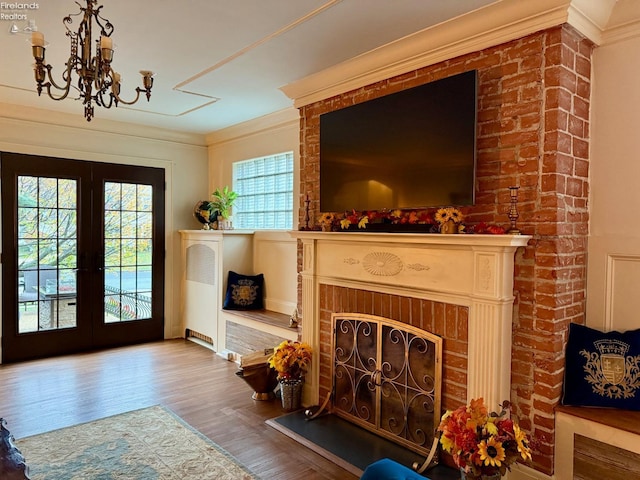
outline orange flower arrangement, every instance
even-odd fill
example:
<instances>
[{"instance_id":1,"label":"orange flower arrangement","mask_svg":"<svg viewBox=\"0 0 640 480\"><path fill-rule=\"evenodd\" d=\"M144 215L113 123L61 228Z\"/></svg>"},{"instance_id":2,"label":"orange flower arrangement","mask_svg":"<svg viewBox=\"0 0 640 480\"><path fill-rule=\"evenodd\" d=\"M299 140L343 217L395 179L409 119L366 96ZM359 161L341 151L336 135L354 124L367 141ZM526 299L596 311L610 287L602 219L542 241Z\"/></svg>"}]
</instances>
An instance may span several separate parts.
<instances>
[{"instance_id":1,"label":"orange flower arrangement","mask_svg":"<svg viewBox=\"0 0 640 480\"><path fill-rule=\"evenodd\" d=\"M446 411L437 430L441 432L440 442L444 450L452 455L455 463L464 473L468 479L480 479L483 475L490 476L499 474L503 476L513 463L520 458L524 461L531 461L531 450L525 433L507 415L510 409L510 402L504 401L501 413L493 412L489 413L482 398L476 400L472 400L468 406L463 406L453 411Z\"/></svg>"},{"instance_id":2,"label":"orange flower arrangement","mask_svg":"<svg viewBox=\"0 0 640 480\"><path fill-rule=\"evenodd\" d=\"M304 342L285 340L276 347L273 354L269 359L269 365L277 371L279 380L301 380L307 372L311 362L312 354L312 349L310 345Z\"/></svg>"},{"instance_id":3,"label":"orange flower arrangement","mask_svg":"<svg viewBox=\"0 0 640 480\"><path fill-rule=\"evenodd\" d=\"M434 216L435 221L440 225L442 225L450 220L456 224L460 224L464 220L464 216L461 211L456 208L452 207L445 207L437 210Z\"/></svg>"}]
</instances>

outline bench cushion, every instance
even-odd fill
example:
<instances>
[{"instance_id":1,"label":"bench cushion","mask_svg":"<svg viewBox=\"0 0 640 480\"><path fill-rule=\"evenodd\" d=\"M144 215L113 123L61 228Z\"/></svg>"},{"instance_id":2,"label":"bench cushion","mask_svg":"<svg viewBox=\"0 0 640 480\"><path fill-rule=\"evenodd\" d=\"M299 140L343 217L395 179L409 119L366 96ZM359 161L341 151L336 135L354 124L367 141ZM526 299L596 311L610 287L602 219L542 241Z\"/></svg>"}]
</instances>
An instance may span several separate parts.
<instances>
[{"instance_id":1,"label":"bench cushion","mask_svg":"<svg viewBox=\"0 0 640 480\"><path fill-rule=\"evenodd\" d=\"M263 274L253 275L246 275L237 273L229 270L227 288L223 305L223 309L234 310L259 310L264 308L263 303L263 294L264 278Z\"/></svg>"},{"instance_id":2,"label":"bench cushion","mask_svg":"<svg viewBox=\"0 0 640 480\"><path fill-rule=\"evenodd\" d=\"M604 332L577 324L570 324L568 343L567 342L564 388L562 404L573 406L608 407L630 410L640 410L640 329L626 332Z\"/></svg>"}]
</instances>

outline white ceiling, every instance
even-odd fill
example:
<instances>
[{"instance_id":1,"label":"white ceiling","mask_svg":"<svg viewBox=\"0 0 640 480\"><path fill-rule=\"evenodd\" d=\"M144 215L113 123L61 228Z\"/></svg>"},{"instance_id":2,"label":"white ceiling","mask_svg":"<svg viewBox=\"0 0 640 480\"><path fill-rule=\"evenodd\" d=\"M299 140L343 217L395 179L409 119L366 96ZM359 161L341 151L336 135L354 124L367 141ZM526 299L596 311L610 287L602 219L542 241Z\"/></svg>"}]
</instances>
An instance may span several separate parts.
<instances>
[{"instance_id":1,"label":"white ceiling","mask_svg":"<svg viewBox=\"0 0 640 480\"><path fill-rule=\"evenodd\" d=\"M290 107L294 104L280 88L402 38L494 3L513 5L513 1L493 0L187 0L180 2L164 0L103 0L101 14L116 27L112 37L116 46L112 67L122 74L122 96L125 100L134 97L134 88L141 85L139 70L148 69L156 72L150 103L143 99L131 107L95 108L94 127L104 120L127 122L200 134L208 133ZM70 99L58 102L36 94L29 35L9 33L13 21L0 19L0 46L2 53L0 68L0 103L4 103L83 115L81 102ZM64 16L79 13L79 6L73 0L45 0L37 3L38 9L2 10L3 15L24 15L14 22L21 29L33 19L48 43L45 60L53 66L54 79L60 83L62 70L69 53L69 44L62 21ZM78 17L74 17L71 29L77 29ZM637 0L620 0L621 3L638 4ZM545 4L553 0L535 0Z\"/></svg>"}]
</instances>

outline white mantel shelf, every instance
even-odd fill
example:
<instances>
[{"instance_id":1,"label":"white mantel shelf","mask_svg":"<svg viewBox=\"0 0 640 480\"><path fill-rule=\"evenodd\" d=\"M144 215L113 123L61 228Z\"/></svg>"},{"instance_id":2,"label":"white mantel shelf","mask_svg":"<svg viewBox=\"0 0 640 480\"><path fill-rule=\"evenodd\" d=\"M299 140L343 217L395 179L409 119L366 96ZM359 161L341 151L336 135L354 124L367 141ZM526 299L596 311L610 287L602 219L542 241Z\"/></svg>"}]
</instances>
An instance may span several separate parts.
<instances>
[{"instance_id":1,"label":"white mantel shelf","mask_svg":"<svg viewBox=\"0 0 640 480\"><path fill-rule=\"evenodd\" d=\"M525 246L532 237L527 235L494 235L472 234L455 234L451 235L416 233L384 233L360 232L333 232L311 231L291 231L290 233L294 238L333 241L384 243L388 242L397 243L407 243L431 245L492 246L518 247Z\"/></svg>"},{"instance_id":2,"label":"white mantel shelf","mask_svg":"<svg viewBox=\"0 0 640 480\"><path fill-rule=\"evenodd\" d=\"M526 246L532 237L525 235L487 235L465 234L452 235L408 233L291 231L291 236L301 241L303 258L301 271L303 320L302 339L312 345L315 352L320 351L319 284L327 284L431 300L469 307L467 399L483 397L488 405L496 405L510 397L510 378L514 267L514 259L517 248ZM311 377L305 386L305 402L319 403L319 366L316 360Z\"/></svg>"}]
</instances>

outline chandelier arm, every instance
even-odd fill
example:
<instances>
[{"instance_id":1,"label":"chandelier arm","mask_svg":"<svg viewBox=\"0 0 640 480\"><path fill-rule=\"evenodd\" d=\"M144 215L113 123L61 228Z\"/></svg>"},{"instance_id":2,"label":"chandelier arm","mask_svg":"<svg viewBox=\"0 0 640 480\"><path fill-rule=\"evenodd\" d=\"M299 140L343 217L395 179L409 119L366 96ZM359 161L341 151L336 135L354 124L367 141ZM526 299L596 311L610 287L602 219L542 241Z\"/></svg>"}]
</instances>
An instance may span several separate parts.
<instances>
[{"instance_id":1,"label":"chandelier arm","mask_svg":"<svg viewBox=\"0 0 640 480\"><path fill-rule=\"evenodd\" d=\"M120 91L120 85L118 81L115 85L114 84L115 88L112 88L112 94L115 98L116 102L116 107L118 103L122 103L125 105L132 105L137 102L139 98L141 93L145 92L148 102L151 95L151 90L153 86L153 72L144 70L140 72L143 78L143 82L144 88L136 87L136 95L135 99L129 102L121 99L119 95Z\"/></svg>"},{"instance_id":2,"label":"chandelier arm","mask_svg":"<svg viewBox=\"0 0 640 480\"><path fill-rule=\"evenodd\" d=\"M136 87L136 95L133 101L126 101L121 98L118 93L116 93L112 91L111 95L115 98L116 104L121 103L125 105L131 105L135 104L138 100L140 96L140 93L145 91L144 89L140 89L140 87Z\"/></svg>"},{"instance_id":3,"label":"chandelier arm","mask_svg":"<svg viewBox=\"0 0 640 480\"><path fill-rule=\"evenodd\" d=\"M114 97L112 93L111 92L108 96L108 103L104 101L104 96L106 93L106 91L101 91L96 94L96 103L101 106L108 109L112 107L114 102ZM117 105L117 100L115 105L116 107Z\"/></svg>"},{"instance_id":4,"label":"chandelier arm","mask_svg":"<svg viewBox=\"0 0 640 480\"><path fill-rule=\"evenodd\" d=\"M72 65L73 64L69 63L66 69L63 73L62 78L65 83L64 86L61 86L56 83L51 73L53 68L50 64L44 65L44 69L46 67L48 82L42 86L46 86L48 96L54 100L62 100L66 98L70 92L72 76L71 75ZM63 92L59 97L54 96L51 89L52 85L56 90Z\"/></svg>"},{"instance_id":5,"label":"chandelier arm","mask_svg":"<svg viewBox=\"0 0 640 480\"><path fill-rule=\"evenodd\" d=\"M50 82L48 82L42 86L46 86L48 96L52 99L57 101L64 100L68 95L70 91L70 89L68 89L64 90L61 96L57 97L52 92L52 88L51 90L52 85Z\"/></svg>"}]
</instances>

